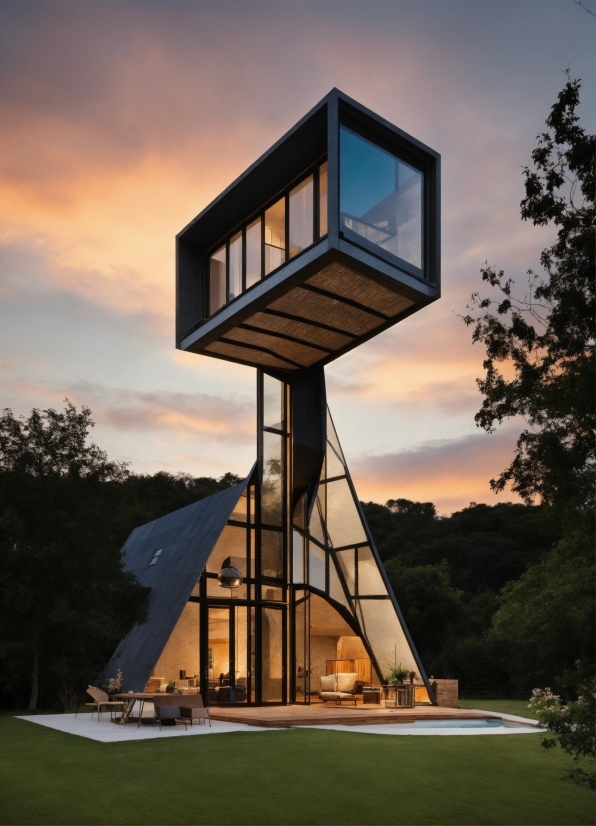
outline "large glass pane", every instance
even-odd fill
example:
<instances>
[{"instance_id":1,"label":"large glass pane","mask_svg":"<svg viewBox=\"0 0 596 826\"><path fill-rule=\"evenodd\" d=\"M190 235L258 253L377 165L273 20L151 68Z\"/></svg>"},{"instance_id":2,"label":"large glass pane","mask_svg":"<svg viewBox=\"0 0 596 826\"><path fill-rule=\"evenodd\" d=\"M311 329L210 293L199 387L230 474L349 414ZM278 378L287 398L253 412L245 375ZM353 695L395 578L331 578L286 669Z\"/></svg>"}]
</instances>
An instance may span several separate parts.
<instances>
[{"instance_id":1,"label":"large glass pane","mask_svg":"<svg viewBox=\"0 0 596 826\"><path fill-rule=\"evenodd\" d=\"M333 560L329 559L329 595L332 599L349 608L349 604L347 600L334 564Z\"/></svg>"},{"instance_id":2,"label":"large glass pane","mask_svg":"<svg viewBox=\"0 0 596 826\"><path fill-rule=\"evenodd\" d=\"M422 173L390 153L361 137L345 127L340 128L340 219L341 225L364 238L369 242L403 259L418 268L423 267L422 254L423 244Z\"/></svg>"},{"instance_id":3,"label":"large glass pane","mask_svg":"<svg viewBox=\"0 0 596 826\"><path fill-rule=\"evenodd\" d=\"M199 670L199 603L189 601L185 606L175 627L153 671L152 679L156 683L159 676L161 683L173 680L181 687L189 687L198 680Z\"/></svg>"},{"instance_id":4,"label":"large glass pane","mask_svg":"<svg viewBox=\"0 0 596 826\"><path fill-rule=\"evenodd\" d=\"M266 577L279 578L283 578L283 534L278 531L261 530L261 575Z\"/></svg>"},{"instance_id":5,"label":"large glass pane","mask_svg":"<svg viewBox=\"0 0 596 826\"><path fill-rule=\"evenodd\" d=\"M232 565L240 570L244 577L246 576L247 568L247 532L245 528L232 526L227 525L224 529L207 562L206 569L209 573L213 573L218 574L221 569L223 561L230 557ZM222 589L222 597L226 589Z\"/></svg>"},{"instance_id":6,"label":"large glass pane","mask_svg":"<svg viewBox=\"0 0 596 826\"><path fill-rule=\"evenodd\" d=\"M360 516L356 507L350 488L346 479L341 479L336 481L327 483L327 520L326 524L332 545L336 548L367 541Z\"/></svg>"},{"instance_id":7,"label":"large glass pane","mask_svg":"<svg viewBox=\"0 0 596 826\"><path fill-rule=\"evenodd\" d=\"M314 182L312 174L291 191L289 197L289 254L290 258L294 256L313 243L314 216L313 212Z\"/></svg>"},{"instance_id":8,"label":"large glass pane","mask_svg":"<svg viewBox=\"0 0 596 826\"><path fill-rule=\"evenodd\" d=\"M282 610L271 608L262 608L261 614L262 620L261 634L262 638L262 702L283 702L282 682L283 668L283 625L282 621L283 615Z\"/></svg>"},{"instance_id":9,"label":"large glass pane","mask_svg":"<svg viewBox=\"0 0 596 826\"><path fill-rule=\"evenodd\" d=\"M411 671L418 671L415 660L400 623L390 598L383 600L359 600L359 611L367 639L378 662L381 670L381 676L386 678L391 668L401 665Z\"/></svg>"},{"instance_id":10,"label":"large glass pane","mask_svg":"<svg viewBox=\"0 0 596 826\"><path fill-rule=\"evenodd\" d=\"M344 476L346 472L344 467L337 454L331 445L329 441L327 443L326 455L327 465L326 469L328 478L331 478L339 476Z\"/></svg>"},{"instance_id":11,"label":"large glass pane","mask_svg":"<svg viewBox=\"0 0 596 826\"><path fill-rule=\"evenodd\" d=\"M312 511L309 529L309 533L320 543L324 545L326 544L326 540L322 525L319 509L319 504L317 500Z\"/></svg>"},{"instance_id":12,"label":"large glass pane","mask_svg":"<svg viewBox=\"0 0 596 826\"><path fill-rule=\"evenodd\" d=\"M226 700L225 691L220 697L220 692L224 687L228 687L228 702L229 700L230 672L229 622L230 618L230 611L228 607L217 608L209 607L208 612L208 695L209 706Z\"/></svg>"},{"instance_id":13,"label":"large glass pane","mask_svg":"<svg viewBox=\"0 0 596 826\"><path fill-rule=\"evenodd\" d=\"M246 287L249 287L261 279L261 219L259 218L246 227Z\"/></svg>"},{"instance_id":14,"label":"large glass pane","mask_svg":"<svg viewBox=\"0 0 596 826\"><path fill-rule=\"evenodd\" d=\"M231 520L240 521L244 523L247 521L247 490L245 489L241 495L230 517Z\"/></svg>"},{"instance_id":15,"label":"large glass pane","mask_svg":"<svg viewBox=\"0 0 596 826\"><path fill-rule=\"evenodd\" d=\"M271 376L263 374L263 426L277 429L284 430L284 384Z\"/></svg>"},{"instance_id":16,"label":"large glass pane","mask_svg":"<svg viewBox=\"0 0 596 826\"><path fill-rule=\"evenodd\" d=\"M284 437L264 430L263 435L263 475L261 491L261 517L263 523L282 526L282 453Z\"/></svg>"},{"instance_id":17,"label":"large glass pane","mask_svg":"<svg viewBox=\"0 0 596 826\"><path fill-rule=\"evenodd\" d=\"M250 650L249 658L250 665L249 678L249 686L250 702L255 704L256 700L256 638L256 608L251 607L249 613L250 619L249 640Z\"/></svg>"},{"instance_id":18,"label":"large glass pane","mask_svg":"<svg viewBox=\"0 0 596 826\"><path fill-rule=\"evenodd\" d=\"M228 302L242 293L242 233L238 232L230 241L229 254L230 258L229 269L229 283Z\"/></svg>"},{"instance_id":19,"label":"large glass pane","mask_svg":"<svg viewBox=\"0 0 596 826\"><path fill-rule=\"evenodd\" d=\"M356 593L355 570L355 551L352 549L343 551L337 553L337 557L341 571L349 593L350 595L354 595Z\"/></svg>"},{"instance_id":20,"label":"large glass pane","mask_svg":"<svg viewBox=\"0 0 596 826\"><path fill-rule=\"evenodd\" d=\"M304 583L304 539L296 530L292 530L292 550L293 558L292 562L293 568L293 583Z\"/></svg>"},{"instance_id":21,"label":"large glass pane","mask_svg":"<svg viewBox=\"0 0 596 826\"><path fill-rule=\"evenodd\" d=\"M387 595L387 590L370 547L366 546L357 549L358 559L358 593L361 595Z\"/></svg>"},{"instance_id":22,"label":"large glass pane","mask_svg":"<svg viewBox=\"0 0 596 826\"><path fill-rule=\"evenodd\" d=\"M212 255L210 259L209 305L210 314L214 313L226 303L226 249L224 245Z\"/></svg>"},{"instance_id":23,"label":"large glass pane","mask_svg":"<svg viewBox=\"0 0 596 826\"><path fill-rule=\"evenodd\" d=\"M326 161L319 169L319 236L325 235L328 231L328 164Z\"/></svg>"},{"instance_id":24,"label":"large glass pane","mask_svg":"<svg viewBox=\"0 0 596 826\"><path fill-rule=\"evenodd\" d=\"M326 578L325 567L326 553L323 549L319 548L314 542L309 542L309 583L314 587L325 592Z\"/></svg>"},{"instance_id":25,"label":"large glass pane","mask_svg":"<svg viewBox=\"0 0 596 826\"><path fill-rule=\"evenodd\" d=\"M297 592L296 597L295 620L295 670L296 702L309 702L309 673L310 667L309 658L309 597L303 592Z\"/></svg>"},{"instance_id":26,"label":"large glass pane","mask_svg":"<svg viewBox=\"0 0 596 826\"><path fill-rule=\"evenodd\" d=\"M248 645L248 608L243 606L235 606L234 612L235 648L235 678L231 700L235 703L242 703L247 701L249 674Z\"/></svg>"},{"instance_id":27,"label":"large glass pane","mask_svg":"<svg viewBox=\"0 0 596 826\"><path fill-rule=\"evenodd\" d=\"M265 274L269 273L285 262L285 198L281 198L278 202L268 209L265 213Z\"/></svg>"}]
</instances>

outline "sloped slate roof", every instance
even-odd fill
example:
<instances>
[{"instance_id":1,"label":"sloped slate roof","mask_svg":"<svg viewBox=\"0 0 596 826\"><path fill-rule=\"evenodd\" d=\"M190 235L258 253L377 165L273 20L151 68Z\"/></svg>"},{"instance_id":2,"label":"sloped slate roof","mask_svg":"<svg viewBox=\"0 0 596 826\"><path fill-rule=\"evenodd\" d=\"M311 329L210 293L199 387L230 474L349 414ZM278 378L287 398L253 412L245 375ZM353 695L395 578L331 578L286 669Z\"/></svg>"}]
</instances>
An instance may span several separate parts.
<instances>
[{"instance_id":1,"label":"sloped slate roof","mask_svg":"<svg viewBox=\"0 0 596 826\"><path fill-rule=\"evenodd\" d=\"M142 585L150 587L148 620L143 624L135 626L119 645L104 673L111 678L120 667L123 673L123 691L143 691L146 684L206 564L208 559L250 478L250 474L243 482L137 528L131 534L123 548L125 569L134 573ZM159 548L163 549L155 565L148 566L155 552Z\"/></svg>"}]
</instances>

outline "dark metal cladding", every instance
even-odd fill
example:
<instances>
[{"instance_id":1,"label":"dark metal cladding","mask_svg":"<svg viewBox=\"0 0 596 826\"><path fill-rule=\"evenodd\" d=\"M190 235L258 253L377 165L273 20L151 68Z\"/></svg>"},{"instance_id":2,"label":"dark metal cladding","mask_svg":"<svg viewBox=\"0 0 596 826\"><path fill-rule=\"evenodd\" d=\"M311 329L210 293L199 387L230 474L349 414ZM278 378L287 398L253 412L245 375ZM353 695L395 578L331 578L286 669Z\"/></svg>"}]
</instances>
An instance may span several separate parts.
<instances>
[{"instance_id":1,"label":"dark metal cladding","mask_svg":"<svg viewBox=\"0 0 596 826\"><path fill-rule=\"evenodd\" d=\"M302 369L325 365L440 297L440 155L335 88L177 235L176 345L179 349L290 375ZM339 133L352 135L364 146L378 153L381 166L388 157L396 161L394 191L366 190L364 199L378 202L364 213L342 212L340 182L345 179ZM312 232L307 240L293 248L291 233L291 196L308 181ZM417 254L413 257L398 245L398 235L408 223L412 204L416 204ZM280 209L278 241L267 235L267 215L273 207ZM248 279L248 232L259 247ZM265 264L267 251L277 256L273 264ZM413 197L415 179L418 201ZM232 275L232 245L235 251ZM218 300L211 302L211 290Z\"/></svg>"},{"instance_id":2,"label":"dark metal cladding","mask_svg":"<svg viewBox=\"0 0 596 826\"><path fill-rule=\"evenodd\" d=\"M105 676L112 677L121 668L123 675L123 691L143 691L152 672L206 564L208 559L250 478L253 472L241 483L137 528L131 534L124 546L124 568L134 574L141 584L150 588L148 620L143 624L135 626L119 645L105 671ZM155 564L149 565L158 549L162 549Z\"/></svg>"}]
</instances>

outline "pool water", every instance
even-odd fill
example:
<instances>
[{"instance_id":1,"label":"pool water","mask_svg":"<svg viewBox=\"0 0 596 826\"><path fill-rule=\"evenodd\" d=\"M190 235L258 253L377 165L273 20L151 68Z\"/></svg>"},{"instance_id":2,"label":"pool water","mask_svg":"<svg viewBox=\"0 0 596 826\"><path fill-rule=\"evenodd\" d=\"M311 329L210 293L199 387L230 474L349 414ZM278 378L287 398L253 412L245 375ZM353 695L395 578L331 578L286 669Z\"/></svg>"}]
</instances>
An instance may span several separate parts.
<instances>
[{"instance_id":1,"label":"pool water","mask_svg":"<svg viewBox=\"0 0 596 826\"><path fill-rule=\"evenodd\" d=\"M411 724L417 728L423 728L444 729L455 728L459 729L464 728L482 728L486 729L497 728L526 728L525 725L494 718L480 718L476 719L423 720L416 721Z\"/></svg>"}]
</instances>

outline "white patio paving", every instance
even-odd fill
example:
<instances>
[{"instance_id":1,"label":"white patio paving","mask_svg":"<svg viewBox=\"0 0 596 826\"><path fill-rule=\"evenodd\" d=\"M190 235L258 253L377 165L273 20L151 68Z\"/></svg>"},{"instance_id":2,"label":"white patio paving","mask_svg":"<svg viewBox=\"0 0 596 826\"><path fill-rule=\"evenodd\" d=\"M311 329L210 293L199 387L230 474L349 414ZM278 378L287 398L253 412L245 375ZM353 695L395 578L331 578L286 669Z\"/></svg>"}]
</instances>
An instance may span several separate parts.
<instances>
[{"instance_id":1,"label":"white patio paving","mask_svg":"<svg viewBox=\"0 0 596 826\"><path fill-rule=\"evenodd\" d=\"M17 718L58 731L105 743L114 743L165 738L229 733L242 731L254 733L281 730L273 727L262 727L240 723L214 720L209 723L189 725L185 731L184 725L162 727L145 725L138 727L135 722L123 726L112 723L106 713L98 723L96 714L92 718L89 713L82 713L75 717L75 714L57 714L22 716ZM516 734L533 734L545 732L536 721L512 715L502 714L492 714L479 709L486 716L500 717L504 722L518 725L488 727L482 728L450 721L452 725L433 725L430 720L422 724L395 723L384 725L365 725L361 726L329 725L311 726L318 729L382 735L413 736L460 736Z\"/></svg>"},{"instance_id":2,"label":"white patio paving","mask_svg":"<svg viewBox=\"0 0 596 826\"><path fill-rule=\"evenodd\" d=\"M264 728L243 724L212 720L210 727L208 722L185 727L180 724L173 726L163 726L160 732L159 726L142 725L138 728L136 722L125 725L117 725L111 722L108 714L102 715L102 719L99 723L96 716L85 713L77 715L73 714L58 714L23 716L17 718L65 733L83 737L105 743L112 743L147 740L151 739L219 734L242 731L255 733L274 730L270 728Z\"/></svg>"}]
</instances>

